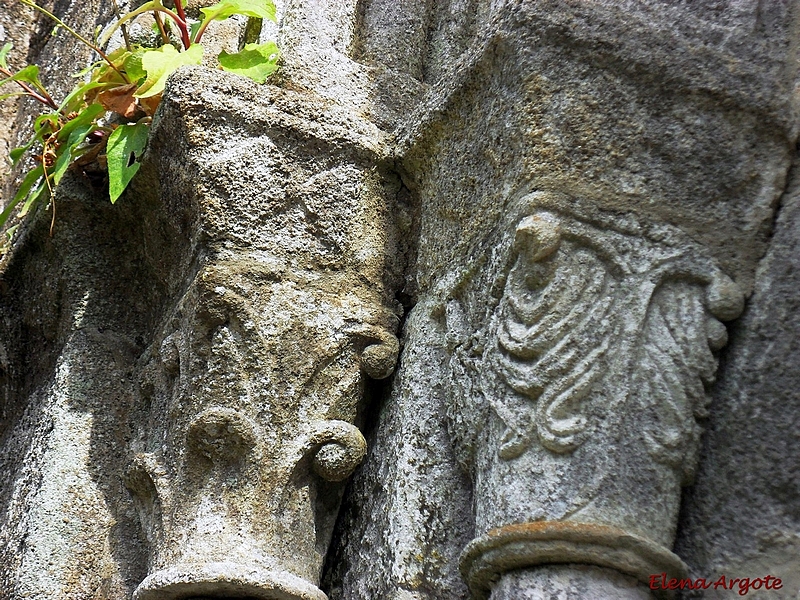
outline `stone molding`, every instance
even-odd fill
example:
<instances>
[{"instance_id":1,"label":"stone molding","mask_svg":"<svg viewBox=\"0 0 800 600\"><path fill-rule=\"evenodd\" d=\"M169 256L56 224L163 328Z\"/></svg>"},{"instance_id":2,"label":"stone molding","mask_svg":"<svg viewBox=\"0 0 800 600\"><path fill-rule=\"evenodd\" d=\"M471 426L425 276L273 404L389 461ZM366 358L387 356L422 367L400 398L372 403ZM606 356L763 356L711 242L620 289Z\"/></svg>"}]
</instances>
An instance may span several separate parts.
<instances>
[{"instance_id":1,"label":"stone molding","mask_svg":"<svg viewBox=\"0 0 800 600\"><path fill-rule=\"evenodd\" d=\"M647 585L652 574L666 572L669 577L684 578L688 570L681 559L666 548L648 539L614 527L569 521L555 522L544 521L509 525L495 529L472 541L463 552L460 563L461 570L476 600L488 599L492 585L505 571L550 564L588 564L615 569L636 578Z\"/></svg>"},{"instance_id":2,"label":"stone molding","mask_svg":"<svg viewBox=\"0 0 800 600\"><path fill-rule=\"evenodd\" d=\"M327 596L318 588L305 580L280 570L275 571L258 568L256 565L220 562L205 564L199 567L195 564L177 565L150 575L141 583L133 596L133 600L176 600L208 594L229 594L233 597L240 597L243 593L248 598L263 600L327 600Z\"/></svg>"}]
</instances>

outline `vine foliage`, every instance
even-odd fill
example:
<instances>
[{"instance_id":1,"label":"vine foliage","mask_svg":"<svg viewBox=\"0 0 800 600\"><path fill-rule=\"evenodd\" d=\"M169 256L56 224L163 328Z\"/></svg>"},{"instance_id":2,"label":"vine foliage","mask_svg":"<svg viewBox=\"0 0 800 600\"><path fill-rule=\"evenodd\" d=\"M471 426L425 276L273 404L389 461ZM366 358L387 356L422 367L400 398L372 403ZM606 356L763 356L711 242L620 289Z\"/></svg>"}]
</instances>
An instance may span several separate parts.
<instances>
[{"instance_id":1,"label":"vine foliage","mask_svg":"<svg viewBox=\"0 0 800 600\"><path fill-rule=\"evenodd\" d=\"M15 195L0 215L0 228L15 211L22 217L35 205L51 199L55 187L69 169L85 172L107 170L109 196L112 203L116 202L140 167L140 161L147 143L150 121L159 104L168 76L180 66L200 64L204 53L202 39L210 23L242 14L258 30L263 19L276 20L276 9L272 0L224 0L200 10L202 17L198 20L188 19L185 10L187 0L175 0L174 6L166 6L162 0L150 0L131 12L118 16L117 21L100 36L88 39L33 0L18 0L54 20L55 31L62 29L93 50L99 59L88 68L74 75L82 81L60 103L55 101L41 81L39 66L29 65L15 72L8 66L8 57L13 45L5 44L0 51L0 86L13 85L17 88L12 92L0 94L0 101L17 96L28 96L42 104L46 110L34 120L34 134L26 143L10 152L11 163L16 167L27 153L33 154L34 165L25 175ZM277 69L278 49L274 41L264 44L248 43L237 53L221 53L217 58L222 69L246 76L261 84ZM151 13L162 45L155 48L131 43L126 25L144 13ZM125 45L112 51L104 50L117 30L123 33ZM56 205L51 201L54 223Z\"/></svg>"}]
</instances>

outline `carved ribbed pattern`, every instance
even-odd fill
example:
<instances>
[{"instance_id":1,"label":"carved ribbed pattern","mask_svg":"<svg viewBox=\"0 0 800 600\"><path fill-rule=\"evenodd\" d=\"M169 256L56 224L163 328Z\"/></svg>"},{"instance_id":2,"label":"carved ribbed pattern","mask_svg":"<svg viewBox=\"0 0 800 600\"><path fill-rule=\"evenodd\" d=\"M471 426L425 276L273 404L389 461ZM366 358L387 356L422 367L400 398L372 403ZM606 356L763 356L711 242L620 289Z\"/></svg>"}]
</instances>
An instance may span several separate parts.
<instances>
[{"instance_id":1,"label":"carved ribbed pattern","mask_svg":"<svg viewBox=\"0 0 800 600\"><path fill-rule=\"evenodd\" d=\"M451 366L454 384L451 429L460 441L459 455L468 465L476 434L486 420L476 413L490 407L507 427L498 444L500 458L510 461L526 451L536 441L552 453L570 453L603 427L629 431L655 460L681 471L684 483L692 478L701 430L696 420L706 415L707 387L713 382L717 361L712 352L726 343L725 329L718 319L732 319L741 312L742 298L734 283L686 241L663 229L653 240L634 227L619 231L542 210L521 220L516 230L501 298L483 331L469 333L466 309L457 299L447 305L448 326L454 339L458 330L466 341L454 345ZM475 412L472 432L463 413ZM597 414L605 414L606 425L591 422Z\"/></svg>"},{"instance_id":2,"label":"carved ribbed pattern","mask_svg":"<svg viewBox=\"0 0 800 600\"><path fill-rule=\"evenodd\" d=\"M692 479L694 468L694 457L698 447L701 431L696 419L706 416L708 399L705 386L713 381L717 363L709 347L706 329L707 316L699 286L669 282L659 287L649 305L641 339L637 349L632 371L631 393L636 399L636 405L654 417L652 424L643 431L644 439L649 452L663 462L677 468L684 466L684 479Z\"/></svg>"},{"instance_id":3,"label":"carved ribbed pattern","mask_svg":"<svg viewBox=\"0 0 800 600\"><path fill-rule=\"evenodd\" d=\"M497 337L498 352L490 355L493 365L512 388L535 402L535 426L542 444L554 452L568 451L578 445L587 422L580 410L580 403L589 393L600 372L603 356L607 353L615 320L610 315L616 286L603 264L587 249L579 249L573 253L559 253L558 266L549 281L529 276L542 267L521 256L510 274L500 315ZM514 432L505 442L501 451L503 458L512 458L529 444L529 433L516 425L515 420L501 402L493 401L492 406ZM597 340L598 344L587 344L587 340Z\"/></svg>"}]
</instances>

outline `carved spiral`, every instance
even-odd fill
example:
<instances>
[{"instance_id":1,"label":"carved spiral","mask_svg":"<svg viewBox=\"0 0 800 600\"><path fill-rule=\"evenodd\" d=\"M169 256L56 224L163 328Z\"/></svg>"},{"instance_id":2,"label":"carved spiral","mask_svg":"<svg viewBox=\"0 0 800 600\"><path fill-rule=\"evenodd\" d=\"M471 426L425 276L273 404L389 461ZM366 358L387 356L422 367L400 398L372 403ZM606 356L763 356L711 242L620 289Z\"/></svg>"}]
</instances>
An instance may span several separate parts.
<instances>
[{"instance_id":1,"label":"carved spiral","mask_svg":"<svg viewBox=\"0 0 800 600\"><path fill-rule=\"evenodd\" d=\"M325 480L336 482L344 480L351 474L364 458L367 448L365 439L357 427L344 421L332 420L318 423L309 441L312 447L316 448L312 461L314 471Z\"/></svg>"},{"instance_id":2,"label":"carved spiral","mask_svg":"<svg viewBox=\"0 0 800 600\"><path fill-rule=\"evenodd\" d=\"M218 407L212 407L204 411L194 419L187 431L187 442L190 447L214 461L229 462L244 456L257 445L256 426L250 419L230 408Z\"/></svg>"},{"instance_id":3,"label":"carved spiral","mask_svg":"<svg viewBox=\"0 0 800 600\"><path fill-rule=\"evenodd\" d=\"M396 337L392 335L387 335L385 340L378 343L369 345L361 352L361 363L363 368L368 375L374 379L380 380L390 376L393 372L398 358L399 350L399 343Z\"/></svg>"}]
</instances>

